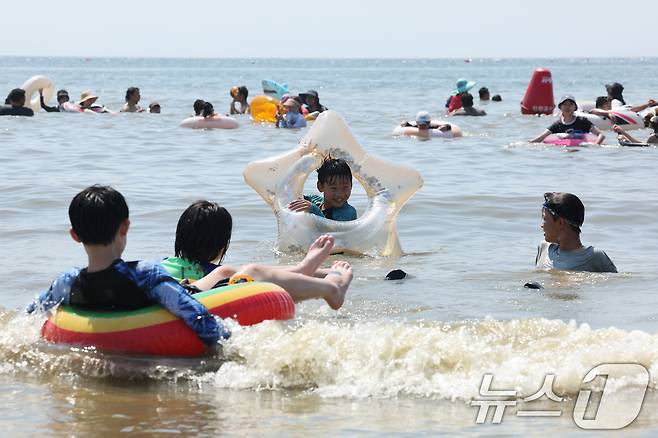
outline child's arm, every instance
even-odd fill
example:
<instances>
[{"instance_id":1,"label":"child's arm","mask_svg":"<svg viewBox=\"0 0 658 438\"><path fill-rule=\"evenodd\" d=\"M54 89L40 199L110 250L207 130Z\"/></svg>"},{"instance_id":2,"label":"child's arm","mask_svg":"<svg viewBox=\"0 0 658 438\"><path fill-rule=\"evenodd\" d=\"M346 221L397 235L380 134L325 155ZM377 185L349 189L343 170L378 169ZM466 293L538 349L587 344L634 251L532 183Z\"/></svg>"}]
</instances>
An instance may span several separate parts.
<instances>
[{"instance_id":1,"label":"child's arm","mask_svg":"<svg viewBox=\"0 0 658 438\"><path fill-rule=\"evenodd\" d=\"M529 142L533 143L537 143L541 142L547 137L553 133L549 130L547 128L544 132L535 138L529 141Z\"/></svg>"},{"instance_id":2,"label":"child's arm","mask_svg":"<svg viewBox=\"0 0 658 438\"><path fill-rule=\"evenodd\" d=\"M628 133L621 127L617 125L613 125L613 131L622 136L629 142L632 143L641 143L641 141L640 141Z\"/></svg>"},{"instance_id":3,"label":"child's arm","mask_svg":"<svg viewBox=\"0 0 658 438\"><path fill-rule=\"evenodd\" d=\"M599 129L594 126L593 125L590 129L590 132L593 134L598 136L596 143L597 144L602 144L605 138L605 136Z\"/></svg>"},{"instance_id":4,"label":"child's arm","mask_svg":"<svg viewBox=\"0 0 658 438\"><path fill-rule=\"evenodd\" d=\"M62 274L52 283L49 289L41 293L38 298L28 305L26 308L26 313L32 313L37 310L44 312L61 303L68 304L71 287L73 283L80 273L80 269L72 269L72 270Z\"/></svg>"},{"instance_id":5,"label":"child's arm","mask_svg":"<svg viewBox=\"0 0 658 438\"><path fill-rule=\"evenodd\" d=\"M295 212L307 212L319 216L324 217L324 215L319 207L310 201L302 198L303 199L298 199L293 201L288 205L288 209Z\"/></svg>"},{"instance_id":6,"label":"child's arm","mask_svg":"<svg viewBox=\"0 0 658 438\"><path fill-rule=\"evenodd\" d=\"M184 321L197 335L203 343L210 347L214 346L220 337L229 338L230 332L225 328L220 319L211 315L206 307L189 295L185 289L169 276L161 265L155 264L148 268L145 284L141 285L150 299L160 304L176 316Z\"/></svg>"},{"instance_id":7,"label":"child's arm","mask_svg":"<svg viewBox=\"0 0 658 438\"><path fill-rule=\"evenodd\" d=\"M204 291L209 290L213 288L221 281L231 277L237 272L236 268L229 266L219 266L199 280L192 282L191 284L197 287L199 290Z\"/></svg>"}]
</instances>

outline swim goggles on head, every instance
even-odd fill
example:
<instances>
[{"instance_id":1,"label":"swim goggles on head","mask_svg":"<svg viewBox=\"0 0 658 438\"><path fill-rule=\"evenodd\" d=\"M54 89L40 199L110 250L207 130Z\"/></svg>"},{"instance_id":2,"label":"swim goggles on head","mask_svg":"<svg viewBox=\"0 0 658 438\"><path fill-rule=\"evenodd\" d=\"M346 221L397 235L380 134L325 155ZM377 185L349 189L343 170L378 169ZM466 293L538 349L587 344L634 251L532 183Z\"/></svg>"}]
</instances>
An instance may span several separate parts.
<instances>
[{"instance_id":1,"label":"swim goggles on head","mask_svg":"<svg viewBox=\"0 0 658 438\"><path fill-rule=\"evenodd\" d=\"M553 217L560 217L565 220L568 224L574 226L572 227L580 228L580 224L578 224L566 218L561 212L560 206L549 202L551 201L546 200L542 205L542 207L550 212Z\"/></svg>"}]
</instances>

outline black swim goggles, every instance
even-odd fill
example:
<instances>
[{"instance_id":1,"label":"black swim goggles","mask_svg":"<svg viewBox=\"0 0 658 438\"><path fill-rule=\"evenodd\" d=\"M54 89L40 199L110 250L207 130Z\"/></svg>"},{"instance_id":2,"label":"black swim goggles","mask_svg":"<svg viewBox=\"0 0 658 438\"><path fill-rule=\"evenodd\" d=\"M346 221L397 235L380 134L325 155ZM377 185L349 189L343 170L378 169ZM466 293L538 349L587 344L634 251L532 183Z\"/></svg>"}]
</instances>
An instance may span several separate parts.
<instances>
[{"instance_id":1,"label":"black swim goggles","mask_svg":"<svg viewBox=\"0 0 658 438\"><path fill-rule=\"evenodd\" d=\"M563 213L560 205L552 203L547 200L541 206L548 211L554 218L560 217L566 221L570 225L579 229L581 225L571 220L567 219Z\"/></svg>"}]
</instances>

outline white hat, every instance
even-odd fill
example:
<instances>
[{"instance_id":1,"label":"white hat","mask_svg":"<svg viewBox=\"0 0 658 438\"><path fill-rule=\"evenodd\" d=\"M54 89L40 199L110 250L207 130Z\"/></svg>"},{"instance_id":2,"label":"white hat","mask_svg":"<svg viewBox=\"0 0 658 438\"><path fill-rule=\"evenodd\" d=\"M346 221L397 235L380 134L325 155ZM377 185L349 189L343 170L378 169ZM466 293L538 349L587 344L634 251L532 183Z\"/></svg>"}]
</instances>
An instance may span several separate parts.
<instances>
[{"instance_id":1,"label":"white hat","mask_svg":"<svg viewBox=\"0 0 658 438\"><path fill-rule=\"evenodd\" d=\"M416 123L419 124L426 124L431 123L431 116L429 112L425 111L419 111L416 116Z\"/></svg>"}]
</instances>

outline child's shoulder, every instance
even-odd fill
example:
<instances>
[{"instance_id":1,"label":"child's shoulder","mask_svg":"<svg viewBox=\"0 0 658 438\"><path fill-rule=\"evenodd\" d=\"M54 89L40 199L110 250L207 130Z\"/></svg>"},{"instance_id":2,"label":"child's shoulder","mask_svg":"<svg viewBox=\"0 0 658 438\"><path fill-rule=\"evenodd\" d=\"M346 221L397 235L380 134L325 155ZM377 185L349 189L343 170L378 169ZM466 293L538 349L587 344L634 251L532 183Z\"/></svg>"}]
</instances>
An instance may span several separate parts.
<instances>
[{"instance_id":1,"label":"child's shoulder","mask_svg":"<svg viewBox=\"0 0 658 438\"><path fill-rule=\"evenodd\" d=\"M72 268L58 275L51 285L51 289L64 291L65 290L70 290L73 283L79 276L82 270L81 268Z\"/></svg>"},{"instance_id":2,"label":"child's shoulder","mask_svg":"<svg viewBox=\"0 0 658 438\"><path fill-rule=\"evenodd\" d=\"M346 201L342 206L335 209L333 215L335 220L342 221L351 221L357 219L357 210Z\"/></svg>"}]
</instances>

